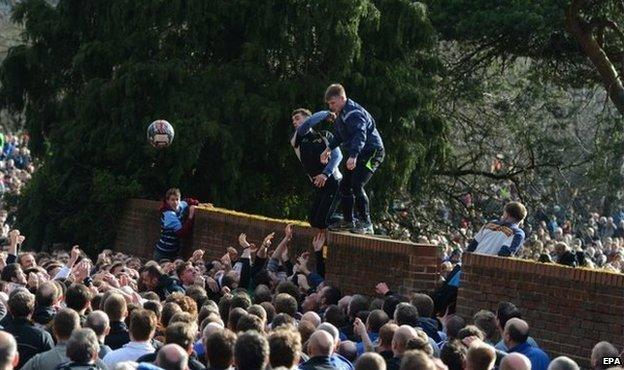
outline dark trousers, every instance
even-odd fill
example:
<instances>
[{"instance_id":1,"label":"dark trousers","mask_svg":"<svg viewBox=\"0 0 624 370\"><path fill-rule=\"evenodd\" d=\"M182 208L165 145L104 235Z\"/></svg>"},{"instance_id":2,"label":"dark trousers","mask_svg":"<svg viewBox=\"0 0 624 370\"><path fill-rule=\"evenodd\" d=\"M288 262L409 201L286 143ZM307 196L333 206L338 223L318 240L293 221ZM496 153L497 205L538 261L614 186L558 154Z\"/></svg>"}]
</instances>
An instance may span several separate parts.
<instances>
[{"instance_id":1,"label":"dark trousers","mask_svg":"<svg viewBox=\"0 0 624 370\"><path fill-rule=\"evenodd\" d=\"M383 161L385 155L384 150L374 150L374 151L360 154L357 159L356 166L352 171L345 169L343 178L340 185L341 203L344 220L350 223L354 218L354 205L357 214L355 215L359 221L370 223L370 216L369 199L364 188L371 178L376 170Z\"/></svg>"},{"instance_id":2,"label":"dark trousers","mask_svg":"<svg viewBox=\"0 0 624 370\"><path fill-rule=\"evenodd\" d=\"M178 257L179 253L179 251L172 252L168 252L162 251L156 248L155 247L153 256L154 260L158 262L164 259L166 259L172 262Z\"/></svg>"},{"instance_id":3,"label":"dark trousers","mask_svg":"<svg viewBox=\"0 0 624 370\"><path fill-rule=\"evenodd\" d=\"M335 180L332 176L327 179L325 185L321 188L315 188L312 203L309 212L309 221L312 227L323 229L327 228L338 203L339 185L339 181Z\"/></svg>"}]
</instances>

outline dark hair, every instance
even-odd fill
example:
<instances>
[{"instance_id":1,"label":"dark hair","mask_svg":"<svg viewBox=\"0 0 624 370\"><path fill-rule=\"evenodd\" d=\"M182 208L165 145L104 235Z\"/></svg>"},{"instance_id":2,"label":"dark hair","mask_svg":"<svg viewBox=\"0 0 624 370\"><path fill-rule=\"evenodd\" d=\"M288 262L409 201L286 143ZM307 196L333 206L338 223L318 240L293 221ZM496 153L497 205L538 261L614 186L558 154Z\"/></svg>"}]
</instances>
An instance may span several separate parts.
<instances>
[{"instance_id":1,"label":"dark hair","mask_svg":"<svg viewBox=\"0 0 624 370\"><path fill-rule=\"evenodd\" d=\"M236 366L237 370L263 370L268 359L269 353L269 346L267 340L257 332L253 331L249 331L238 336L235 346L235 352Z\"/></svg>"},{"instance_id":2,"label":"dark hair","mask_svg":"<svg viewBox=\"0 0 624 370\"><path fill-rule=\"evenodd\" d=\"M466 326L466 322L461 316L457 315L452 315L448 320L446 326L446 330L449 340L457 338L458 335L460 330L464 328Z\"/></svg>"},{"instance_id":3,"label":"dark hair","mask_svg":"<svg viewBox=\"0 0 624 370\"><path fill-rule=\"evenodd\" d=\"M474 324L483 331L486 339L494 343L498 338L499 331L496 325L496 316L493 312L486 310L479 310L473 317Z\"/></svg>"},{"instance_id":4,"label":"dark hair","mask_svg":"<svg viewBox=\"0 0 624 370\"><path fill-rule=\"evenodd\" d=\"M236 328L237 332L244 332L250 330L254 330L260 333L264 333L264 325L262 319L256 316L251 314L247 314L239 319L237 323Z\"/></svg>"},{"instance_id":5,"label":"dark hair","mask_svg":"<svg viewBox=\"0 0 624 370\"><path fill-rule=\"evenodd\" d=\"M235 308L241 308L245 310L247 310L252 304L251 300L247 294L245 293L240 293L233 295L233 296L230 302L230 310L234 309Z\"/></svg>"},{"instance_id":6,"label":"dark hair","mask_svg":"<svg viewBox=\"0 0 624 370\"><path fill-rule=\"evenodd\" d=\"M420 317L425 317L429 318L432 317L434 309L434 303L432 299L429 295L421 293L417 293L412 296L411 303L413 305L417 308Z\"/></svg>"},{"instance_id":7,"label":"dark hair","mask_svg":"<svg viewBox=\"0 0 624 370\"><path fill-rule=\"evenodd\" d=\"M157 322L156 315L151 311L139 308L133 311L130 320L130 333L133 340L138 341L145 341L151 338L156 328Z\"/></svg>"},{"instance_id":8,"label":"dark hair","mask_svg":"<svg viewBox=\"0 0 624 370\"><path fill-rule=\"evenodd\" d=\"M265 309L267 322L272 322L276 316L276 312L275 308L271 302L263 302L259 304Z\"/></svg>"},{"instance_id":9,"label":"dark hair","mask_svg":"<svg viewBox=\"0 0 624 370\"><path fill-rule=\"evenodd\" d=\"M324 290L322 297L325 301L325 305L337 305L339 301L342 297L342 293L341 292L338 288L334 287L326 287L328 288Z\"/></svg>"},{"instance_id":10,"label":"dark hair","mask_svg":"<svg viewBox=\"0 0 624 370\"><path fill-rule=\"evenodd\" d=\"M155 313L157 320L161 320L160 319L162 315L162 306L159 302L150 300L143 302L143 308L151 311Z\"/></svg>"},{"instance_id":11,"label":"dark hair","mask_svg":"<svg viewBox=\"0 0 624 370\"><path fill-rule=\"evenodd\" d=\"M123 296L117 293L113 293L105 299L104 303L103 310L108 316L111 322L121 321L128 312L127 304Z\"/></svg>"},{"instance_id":12,"label":"dark hair","mask_svg":"<svg viewBox=\"0 0 624 370\"><path fill-rule=\"evenodd\" d=\"M513 218L518 222L522 221L526 217L527 211L525 207L522 203L518 202L510 202L505 205L504 210L507 214L509 216Z\"/></svg>"},{"instance_id":13,"label":"dark hair","mask_svg":"<svg viewBox=\"0 0 624 370\"><path fill-rule=\"evenodd\" d=\"M529 336L528 330L526 331L519 330L517 326L512 323L507 327L507 331L512 341L516 343L522 343L526 342Z\"/></svg>"},{"instance_id":14,"label":"dark hair","mask_svg":"<svg viewBox=\"0 0 624 370\"><path fill-rule=\"evenodd\" d=\"M173 323L167 327L165 332L166 344L176 344L182 347L185 351L193 345L195 337L197 331L197 327L195 323L191 324L186 323L182 322Z\"/></svg>"},{"instance_id":15,"label":"dark hair","mask_svg":"<svg viewBox=\"0 0 624 370\"><path fill-rule=\"evenodd\" d=\"M164 274L162 270L159 265L153 264L149 264L144 266L140 269L140 275L146 272L150 277L154 277L159 278Z\"/></svg>"},{"instance_id":16,"label":"dark hair","mask_svg":"<svg viewBox=\"0 0 624 370\"><path fill-rule=\"evenodd\" d=\"M285 293L280 293L275 296L274 303L275 308L277 313L285 313L293 317L294 317L297 312L298 306L297 300L290 295L291 294Z\"/></svg>"},{"instance_id":17,"label":"dark hair","mask_svg":"<svg viewBox=\"0 0 624 370\"><path fill-rule=\"evenodd\" d=\"M281 282L276 288L276 293L279 294L285 293L291 296L295 299L296 303L300 298L299 287L289 281L284 281L286 282Z\"/></svg>"},{"instance_id":18,"label":"dark hair","mask_svg":"<svg viewBox=\"0 0 624 370\"><path fill-rule=\"evenodd\" d=\"M467 348L458 340L452 340L442 347L440 353L440 358L444 364L448 367L448 370L463 370L463 364L466 358L467 354Z\"/></svg>"},{"instance_id":19,"label":"dark hair","mask_svg":"<svg viewBox=\"0 0 624 370\"><path fill-rule=\"evenodd\" d=\"M234 349L236 341L236 335L231 331L227 329L224 329L213 333L206 337L204 343L206 358L212 368L225 369L231 366L234 354Z\"/></svg>"},{"instance_id":20,"label":"dark hair","mask_svg":"<svg viewBox=\"0 0 624 370\"><path fill-rule=\"evenodd\" d=\"M171 320L171 319L176 313L183 312L179 305L177 303L173 302L167 302L163 305L160 322L165 327L168 325Z\"/></svg>"},{"instance_id":21,"label":"dark hair","mask_svg":"<svg viewBox=\"0 0 624 370\"><path fill-rule=\"evenodd\" d=\"M33 313L34 309L34 296L30 293L25 290L23 291L19 291L10 295L8 302L8 308L10 312L13 317L22 318L27 317Z\"/></svg>"},{"instance_id":22,"label":"dark hair","mask_svg":"<svg viewBox=\"0 0 624 370\"><path fill-rule=\"evenodd\" d=\"M404 325L408 325L412 327L418 326L418 320L419 316L418 311L414 306L408 303L403 302L397 306L395 311L394 318L398 326Z\"/></svg>"},{"instance_id":23,"label":"dark hair","mask_svg":"<svg viewBox=\"0 0 624 370\"><path fill-rule=\"evenodd\" d=\"M273 369L282 366L289 368L296 364L300 353L302 349L301 336L298 332L287 328L281 328L272 332L268 338L270 350L270 364Z\"/></svg>"},{"instance_id":24,"label":"dark hair","mask_svg":"<svg viewBox=\"0 0 624 370\"><path fill-rule=\"evenodd\" d=\"M230 308L232 297L231 295L225 295L219 300L218 304L218 308L220 317L225 321L227 321L229 317Z\"/></svg>"},{"instance_id":25,"label":"dark hair","mask_svg":"<svg viewBox=\"0 0 624 370\"><path fill-rule=\"evenodd\" d=\"M55 315L53 321L53 330L56 337L57 341L63 339L69 339L74 329L80 328L80 318L76 311L70 308L66 308L58 311Z\"/></svg>"},{"instance_id":26,"label":"dark hair","mask_svg":"<svg viewBox=\"0 0 624 370\"><path fill-rule=\"evenodd\" d=\"M298 114L302 114L303 116L308 117L312 114L310 110L303 108L298 108L294 110L293 110L291 114L291 116L294 116Z\"/></svg>"},{"instance_id":27,"label":"dark hair","mask_svg":"<svg viewBox=\"0 0 624 370\"><path fill-rule=\"evenodd\" d=\"M326 310L324 317L326 322L330 323L337 327L342 327L346 319L344 312L336 305L329 305Z\"/></svg>"},{"instance_id":28,"label":"dark hair","mask_svg":"<svg viewBox=\"0 0 624 370\"><path fill-rule=\"evenodd\" d=\"M203 287L193 285L186 289L186 290L185 294L191 298L196 302L197 307L202 307L207 300L208 300L208 296L206 291Z\"/></svg>"},{"instance_id":29,"label":"dark hair","mask_svg":"<svg viewBox=\"0 0 624 370\"><path fill-rule=\"evenodd\" d=\"M335 97L340 96L346 96L345 90L343 86L340 84L336 83L331 85L326 89L325 96L325 101L327 101Z\"/></svg>"},{"instance_id":30,"label":"dark hair","mask_svg":"<svg viewBox=\"0 0 624 370\"><path fill-rule=\"evenodd\" d=\"M0 275L0 280L10 282L14 281L12 279L16 277L18 272L16 271L21 270L21 266L17 263L10 263L12 264L7 264L2 271Z\"/></svg>"},{"instance_id":31,"label":"dark hair","mask_svg":"<svg viewBox=\"0 0 624 370\"><path fill-rule=\"evenodd\" d=\"M484 340L485 336L482 330L480 329L475 325L467 325L459 331L457 335L457 339L462 340L468 337L475 336L479 338L480 340Z\"/></svg>"},{"instance_id":32,"label":"dark hair","mask_svg":"<svg viewBox=\"0 0 624 370\"><path fill-rule=\"evenodd\" d=\"M514 318L521 318L521 312L513 303L504 301L499 303L496 314L496 316L499 322L500 327L504 329L506 324L509 319Z\"/></svg>"},{"instance_id":33,"label":"dark hair","mask_svg":"<svg viewBox=\"0 0 624 370\"><path fill-rule=\"evenodd\" d=\"M271 323L271 328L275 329L281 326L286 325L286 326L291 325L295 326L296 322L294 318L287 314L283 313L279 314L277 314L273 319Z\"/></svg>"},{"instance_id":34,"label":"dark hair","mask_svg":"<svg viewBox=\"0 0 624 370\"><path fill-rule=\"evenodd\" d=\"M367 321L369 328L370 332L378 333L383 325L384 325L390 320L387 314L382 310L373 310L369 315Z\"/></svg>"},{"instance_id":35,"label":"dark hair","mask_svg":"<svg viewBox=\"0 0 624 370\"><path fill-rule=\"evenodd\" d=\"M270 302L272 301L272 297L270 288L263 284L258 284L260 285L257 285L254 291L254 295L253 300L254 304L260 304L264 302Z\"/></svg>"},{"instance_id":36,"label":"dark hair","mask_svg":"<svg viewBox=\"0 0 624 370\"><path fill-rule=\"evenodd\" d=\"M361 311L365 311L369 309L369 304L368 300L365 296L358 294L353 295L348 307L348 314L350 318L355 318L357 314Z\"/></svg>"},{"instance_id":37,"label":"dark hair","mask_svg":"<svg viewBox=\"0 0 624 370\"><path fill-rule=\"evenodd\" d=\"M227 321L227 325L231 330L235 330L237 329L237 325L238 323L241 318L247 315L247 313L245 309L238 307L232 309L229 313Z\"/></svg>"},{"instance_id":38,"label":"dark hair","mask_svg":"<svg viewBox=\"0 0 624 370\"><path fill-rule=\"evenodd\" d=\"M92 293L86 286L82 284L77 283L71 285L68 289L65 295L65 302L68 308L71 308L79 312L84 309L89 304L92 297Z\"/></svg>"},{"instance_id":39,"label":"dark hair","mask_svg":"<svg viewBox=\"0 0 624 370\"><path fill-rule=\"evenodd\" d=\"M382 308L390 318L394 318L394 313L398 304L404 302L409 302L409 299L407 297L399 295L391 295L390 297L386 298Z\"/></svg>"},{"instance_id":40,"label":"dark hair","mask_svg":"<svg viewBox=\"0 0 624 370\"><path fill-rule=\"evenodd\" d=\"M267 322L267 314L265 309L260 305L255 304L255 305L250 306L247 310L248 314L257 316L259 318L264 322Z\"/></svg>"}]
</instances>

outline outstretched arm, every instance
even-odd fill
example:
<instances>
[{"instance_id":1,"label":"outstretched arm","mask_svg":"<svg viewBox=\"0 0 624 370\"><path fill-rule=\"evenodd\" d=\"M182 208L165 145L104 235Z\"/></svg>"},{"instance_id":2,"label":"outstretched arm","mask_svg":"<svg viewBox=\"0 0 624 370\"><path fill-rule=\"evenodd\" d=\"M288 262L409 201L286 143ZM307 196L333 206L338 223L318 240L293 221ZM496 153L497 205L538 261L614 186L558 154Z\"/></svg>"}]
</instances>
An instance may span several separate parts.
<instances>
[{"instance_id":1,"label":"outstretched arm","mask_svg":"<svg viewBox=\"0 0 624 370\"><path fill-rule=\"evenodd\" d=\"M329 117L330 113L329 111L320 111L315 113L306 119L302 125L297 128L297 134L301 136L306 134L308 131L319 123L325 120Z\"/></svg>"}]
</instances>

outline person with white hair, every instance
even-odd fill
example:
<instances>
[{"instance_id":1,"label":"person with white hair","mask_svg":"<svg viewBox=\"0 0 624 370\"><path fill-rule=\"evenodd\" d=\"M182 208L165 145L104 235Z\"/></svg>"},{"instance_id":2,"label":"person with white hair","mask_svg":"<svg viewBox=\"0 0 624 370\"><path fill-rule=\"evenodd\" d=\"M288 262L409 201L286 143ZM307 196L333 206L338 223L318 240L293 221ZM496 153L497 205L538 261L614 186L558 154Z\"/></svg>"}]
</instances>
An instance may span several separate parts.
<instances>
[{"instance_id":1,"label":"person with white hair","mask_svg":"<svg viewBox=\"0 0 624 370\"><path fill-rule=\"evenodd\" d=\"M568 357L564 356L561 356L556 358L549 364L548 369L549 370L580 370L580 367L573 360Z\"/></svg>"},{"instance_id":2,"label":"person with white hair","mask_svg":"<svg viewBox=\"0 0 624 370\"><path fill-rule=\"evenodd\" d=\"M15 338L11 334L4 331L0 331L0 370L11 370L16 368L18 364L19 360L19 354L17 350L17 344Z\"/></svg>"}]
</instances>

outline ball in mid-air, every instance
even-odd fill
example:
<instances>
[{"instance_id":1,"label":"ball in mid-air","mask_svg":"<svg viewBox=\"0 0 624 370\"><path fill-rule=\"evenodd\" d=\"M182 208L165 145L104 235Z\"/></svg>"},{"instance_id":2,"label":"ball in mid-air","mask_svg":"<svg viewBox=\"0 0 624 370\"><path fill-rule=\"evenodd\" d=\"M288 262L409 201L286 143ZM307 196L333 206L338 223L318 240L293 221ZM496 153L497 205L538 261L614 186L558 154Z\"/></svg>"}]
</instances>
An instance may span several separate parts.
<instances>
[{"instance_id":1,"label":"ball in mid-air","mask_svg":"<svg viewBox=\"0 0 624 370\"><path fill-rule=\"evenodd\" d=\"M158 148L165 148L171 145L175 135L173 127L168 121L164 120L156 120L150 124L147 130L147 136L148 140L153 147Z\"/></svg>"}]
</instances>

